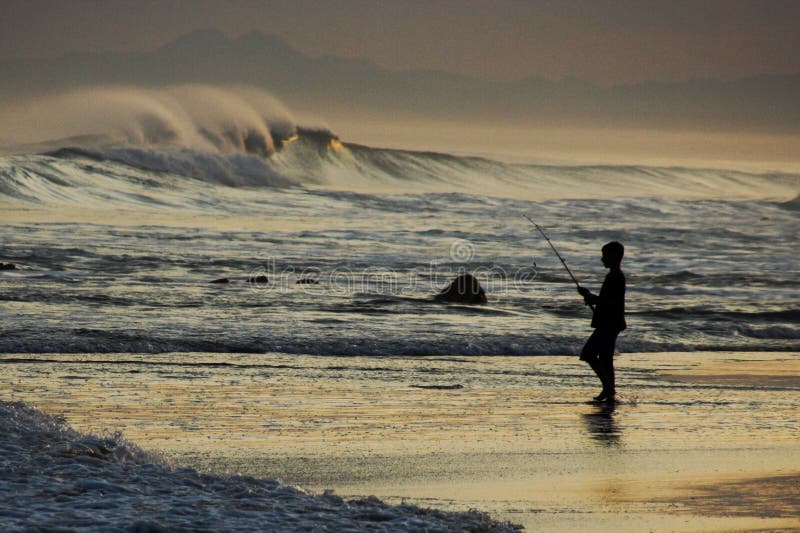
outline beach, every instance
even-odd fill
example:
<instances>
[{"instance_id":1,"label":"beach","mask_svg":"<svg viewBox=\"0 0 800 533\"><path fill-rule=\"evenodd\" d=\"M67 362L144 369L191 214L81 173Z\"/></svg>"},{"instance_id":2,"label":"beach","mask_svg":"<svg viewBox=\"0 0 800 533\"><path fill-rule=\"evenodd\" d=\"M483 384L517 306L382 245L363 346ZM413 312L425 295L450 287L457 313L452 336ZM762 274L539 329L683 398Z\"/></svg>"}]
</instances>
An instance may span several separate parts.
<instances>
[{"instance_id":1,"label":"beach","mask_svg":"<svg viewBox=\"0 0 800 533\"><path fill-rule=\"evenodd\" d=\"M800 526L800 448L799 441L800 360L797 352L662 352L623 354L617 358L620 403L612 407L586 403L598 389L589 369L573 357L324 357L290 354L7 354L0 356L2 400L24 401L64 419L78 431L105 435L116 431L145 450L160 453L172 464L214 474L277 478L320 494L329 488L345 499L375 496L390 504L404 503L453 511L476 509L535 531L666 531L794 530Z\"/></svg>"},{"instance_id":2,"label":"beach","mask_svg":"<svg viewBox=\"0 0 800 533\"><path fill-rule=\"evenodd\" d=\"M800 59L800 2L742 0L738 2L335 2L325 1L171 2L6 0L0 23L0 454L0 531L159 533L163 531L445 532L800 531Z\"/></svg>"}]
</instances>

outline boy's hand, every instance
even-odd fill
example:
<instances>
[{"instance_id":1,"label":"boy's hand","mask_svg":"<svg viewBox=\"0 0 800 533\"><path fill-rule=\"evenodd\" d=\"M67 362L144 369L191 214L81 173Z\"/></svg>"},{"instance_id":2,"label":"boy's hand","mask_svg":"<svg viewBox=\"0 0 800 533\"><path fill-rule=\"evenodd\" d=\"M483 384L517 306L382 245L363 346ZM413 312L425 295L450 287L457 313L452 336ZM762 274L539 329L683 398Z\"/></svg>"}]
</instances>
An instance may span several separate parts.
<instances>
[{"instance_id":1,"label":"boy's hand","mask_svg":"<svg viewBox=\"0 0 800 533\"><path fill-rule=\"evenodd\" d=\"M579 286L577 288L578 293L585 298L589 297L591 295L591 291L589 289Z\"/></svg>"}]
</instances>

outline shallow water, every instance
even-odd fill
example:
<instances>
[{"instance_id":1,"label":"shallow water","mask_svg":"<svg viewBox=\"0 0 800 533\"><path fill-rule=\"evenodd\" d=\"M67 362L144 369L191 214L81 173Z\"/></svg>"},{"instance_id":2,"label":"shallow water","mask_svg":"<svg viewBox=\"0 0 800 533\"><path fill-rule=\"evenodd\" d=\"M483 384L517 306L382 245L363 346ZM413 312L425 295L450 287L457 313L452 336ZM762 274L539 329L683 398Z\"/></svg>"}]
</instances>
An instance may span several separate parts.
<instances>
[{"instance_id":1,"label":"shallow water","mask_svg":"<svg viewBox=\"0 0 800 533\"><path fill-rule=\"evenodd\" d=\"M730 497L715 506L700 504L720 496L719 483L788 476L789 488L796 484L800 462L800 371L798 353L634 353L617 358L622 403L612 409L584 403L598 388L587 367L569 357L321 357L290 354L185 354L3 355L1 387L14 399L30 401L49 412L64 415L76 428L86 431L121 431L143 447L165 452L177 462L218 472L277 477L318 491L331 487L344 496L376 495L384 499L459 510L475 507L536 529L720 529L800 525L797 513L778 506L743 507ZM463 385L459 390L418 387ZM707 499L696 499L709 484Z\"/></svg>"}]
</instances>

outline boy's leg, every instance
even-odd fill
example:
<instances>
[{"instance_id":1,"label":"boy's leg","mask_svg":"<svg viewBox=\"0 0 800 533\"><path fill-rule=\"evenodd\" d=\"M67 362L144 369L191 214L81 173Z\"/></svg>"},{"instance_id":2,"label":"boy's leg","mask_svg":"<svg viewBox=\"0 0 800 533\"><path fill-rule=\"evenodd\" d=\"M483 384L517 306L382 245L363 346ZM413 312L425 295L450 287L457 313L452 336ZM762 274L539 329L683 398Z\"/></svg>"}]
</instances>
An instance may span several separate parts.
<instances>
[{"instance_id":1,"label":"boy's leg","mask_svg":"<svg viewBox=\"0 0 800 533\"><path fill-rule=\"evenodd\" d=\"M604 333L603 337L602 348L599 354L599 365L605 392L608 400L613 400L615 395L615 371L613 359L615 348L616 340L619 332L611 331Z\"/></svg>"},{"instance_id":2,"label":"boy's leg","mask_svg":"<svg viewBox=\"0 0 800 533\"><path fill-rule=\"evenodd\" d=\"M613 396L613 387L614 389L613 381L609 383L609 374L603 362L600 358L594 358L587 361L590 366L601 381L602 391L593 399L600 401L607 399L609 395Z\"/></svg>"},{"instance_id":3,"label":"boy's leg","mask_svg":"<svg viewBox=\"0 0 800 533\"><path fill-rule=\"evenodd\" d=\"M580 359L587 362L600 380L603 388L602 392L594 399L598 400L604 399L607 395L607 383L606 379L607 374L602 365L599 356L602 350L602 333L596 329L589 338L583 348L581 354Z\"/></svg>"},{"instance_id":4,"label":"boy's leg","mask_svg":"<svg viewBox=\"0 0 800 533\"><path fill-rule=\"evenodd\" d=\"M615 394L615 371L613 361L613 357L604 357L599 359L599 369L602 375L601 379L604 385L604 391L609 398L613 398Z\"/></svg>"}]
</instances>

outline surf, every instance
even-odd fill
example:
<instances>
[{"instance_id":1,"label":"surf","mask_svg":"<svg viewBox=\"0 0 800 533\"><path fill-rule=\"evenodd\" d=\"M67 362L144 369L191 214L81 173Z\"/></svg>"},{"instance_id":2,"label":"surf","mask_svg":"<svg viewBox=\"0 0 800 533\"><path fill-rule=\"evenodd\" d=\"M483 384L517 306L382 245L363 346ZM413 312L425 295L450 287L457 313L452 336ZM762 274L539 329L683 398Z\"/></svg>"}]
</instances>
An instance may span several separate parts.
<instances>
[{"instance_id":1,"label":"surf","mask_svg":"<svg viewBox=\"0 0 800 533\"><path fill-rule=\"evenodd\" d=\"M0 150L0 194L43 203L62 197L81 204L70 189L96 180L95 188L139 188L139 197L164 184L189 190L199 185L269 189L292 188L374 194L458 194L539 200L634 197L686 199L769 199L788 201L786 206L793 209L800 186L800 174L709 168L570 164L548 165L489 157L383 147L343 139L320 120L297 120L294 111L263 90L240 86L179 85L156 88L114 86L89 88L32 99L0 111L0 139L9 139Z\"/></svg>"}]
</instances>

